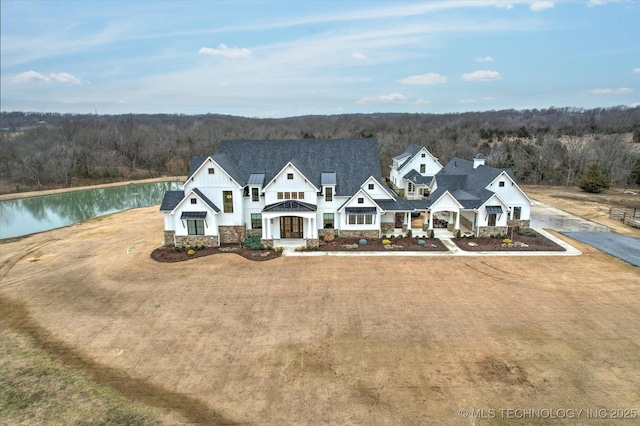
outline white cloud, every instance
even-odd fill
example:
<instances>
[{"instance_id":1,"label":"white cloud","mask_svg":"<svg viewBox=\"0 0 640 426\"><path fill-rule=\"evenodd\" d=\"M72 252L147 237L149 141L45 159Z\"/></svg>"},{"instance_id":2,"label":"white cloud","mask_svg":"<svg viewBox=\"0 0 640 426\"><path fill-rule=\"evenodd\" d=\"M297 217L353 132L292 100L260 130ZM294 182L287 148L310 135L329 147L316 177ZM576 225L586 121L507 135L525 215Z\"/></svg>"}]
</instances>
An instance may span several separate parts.
<instances>
[{"instance_id":1,"label":"white cloud","mask_svg":"<svg viewBox=\"0 0 640 426\"><path fill-rule=\"evenodd\" d=\"M352 54L352 58L360 60L364 60L367 59L366 55L363 54L358 52L356 52Z\"/></svg>"},{"instance_id":2,"label":"white cloud","mask_svg":"<svg viewBox=\"0 0 640 426\"><path fill-rule=\"evenodd\" d=\"M407 101L406 97L398 93L394 93L386 95L382 95L378 97L364 97L357 101L358 104L378 104L401 103L406 103Z\"/></svg>"},{"instance_id":3,"label":"white cloud","mask_svg":"<svg viewBox=\"0 0 640 426\"><path fill-rule=\"evenodd\" d=\"M590 0L588 4L589 8L590 7L598 6L606 4L607 1L605 0Z\"/></svg>"},{"instance_id":4,"label":"white cloud","mask_svg":"<svg viewBox=\"0 0 640 426\"><path fill-rule=\"evenodd\" d=\"M617 89L607 88L598 88L592 89L588 91L589 93L597 95L618 94L629 94L633 92L633 89L626 87L615 88Z\"/></svg>"},{"instance_id":5,"label":"white cloud","mask_svg":"<svg viewBox=\"0 0 640 426\"><path fill-rule=\"evenodd\" d=\"M252 50L245 48L229 47L224 44L219 44L218 48L214 48L202 47L199 51L200 54L204 54L217 56L221 56L229 58L248 58L252 56Z\"/></svg>"},{"instance_id":6,"label":"white cloud","mask_svg":"<svg viewBox=\"0 0 640 426\"><path fill-rule=\"evenodd\" d=\"M428 105L430 102L427 100L420 98L422 99L418 99L414 102L412 103L415 105Z\"/></svg>"},{"instance_id":7,"label":"white cloud","mask_svg":"<svg viewBox=\"0 0 640 426\"><path fill-rule=\"evenodd\" d=\"M472 99L464 99L459 101L460 104L471 104L476 103L476 100Z\"/></svg>"},{"instance_id":8,"label":"white cloud","mask_svg":"<svg viewBox=\"0 0 640 426\"><path fill-rule=\"evenodd\" d=\"M635 68L631 71L634 73L640 73L640 67L636 67L638 68Z\"/></svg>"},{"instance_id":9,"label":"white cloud","mask_svg":"<svg viewBox=\"0 0 640 426\"><path fill-rule=\"evenodd\" d=\"M432 85L443 84L447 82L447 77L436 73L428 73L426 74L409 76L398 81L402 84L417 85Z\"/></svg>"},{"instance_id":10,"label":"white cloud","mask_svg":"<svg viewBox=\"0 0 640 426\"><path fill-rule=\"evenodd\" d=\"M495 60L490 56L485 56L483 57L476 57L475 60L477 62L492 62Z\"/></svg>"},{"instance_id":11,"label":"white cloud","mask_svg":"<svg viewBox=\"0 0 640 426\"><path fill-rule=\"evenodd\" d=\"M36 71L31 70L26 72L21 73L13 77L12 80L15 83L40 82L50 83L53 82L68 84L82 84L82 81L76 77L70 74L65 72L59 73L51 73L48 77Z\"/></svg>"},{"instance_id":12,"label":"white cloud","mask_svg":"<svg viewBox=\"0 0 640 426\"><path fill-rule=\"evenodd\" d=\"M635 107L639 107L640 106L640 102L635 102L631 104L630 103L630 107L635 108Z\"/></svg>"},{"instance_id":13,"label":"white cloud","mask_svg":"<svg viewBox=\"0 0 640 426\"><path fill-rule=\"evenodd\" d=\"M536 1L531 4L530 5L530 10L535 11L535 12L540 11L554 7L554 3L551 1Z\"/></svg>"},{"instance_id":14,"label":"white cloud","mask_svg":"<svg viewBox=\"0 0 640 426\"><path fill-rule=\"evenodd\" d=\"M503 78L498 71L486 70L479 70L477 71L463 74L463 79L467 81L488 81L499 80Z\"/></svg>"}]
</instances>

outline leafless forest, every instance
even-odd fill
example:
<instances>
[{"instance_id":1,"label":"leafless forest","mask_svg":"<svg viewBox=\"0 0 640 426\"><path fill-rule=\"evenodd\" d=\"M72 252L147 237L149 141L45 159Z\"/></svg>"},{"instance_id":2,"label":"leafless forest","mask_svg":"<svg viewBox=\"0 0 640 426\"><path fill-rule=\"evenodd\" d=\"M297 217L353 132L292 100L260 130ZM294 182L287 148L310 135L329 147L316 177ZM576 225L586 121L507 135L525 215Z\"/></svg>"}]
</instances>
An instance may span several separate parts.
<instances>
[{"instance_id":1,"label":"leafless forest","mask_svg":"<svg viewBox=\"0 0 640 426\"><path fill-rule=\"evenodd\" d=\"M0 180L5 192L39 188L72 186L105 181L186 174L189 161L194 155L216 154L221 139L351 138L378 138L382 169L385 174L392 158L411 144L425 145L443 164L455 156L470 159L479 152L486 156L488 165L511 168L523 183L562 185L575 185L591 163L597 162L615 185L640 184L640 172L640 108L615 107L589 110L562 108L535 110L513 110L451 114L357 114L264 119L219 115L71 115L44 113L4 112L0 113Z\"/></svg>"}]
</instances>

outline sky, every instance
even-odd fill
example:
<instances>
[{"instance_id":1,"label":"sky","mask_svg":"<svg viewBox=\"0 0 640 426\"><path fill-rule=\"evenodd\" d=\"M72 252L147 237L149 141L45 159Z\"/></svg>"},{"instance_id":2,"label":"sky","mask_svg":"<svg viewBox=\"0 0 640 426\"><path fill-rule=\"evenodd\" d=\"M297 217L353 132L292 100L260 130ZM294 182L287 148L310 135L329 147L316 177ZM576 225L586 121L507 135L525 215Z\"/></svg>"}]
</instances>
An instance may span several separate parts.
<instances>
[{"instance_id":1,"label":"sky","mask_svg":"<svg viewBox=\"0 0 640 426\"><path fill-rule=\"evenodd\" d=\"M267 118L322 114L391 112L434 113L561 107L592 108L640 104L640 4L639 0L521 1L517 0L419 1L56 1L1 0L0 5L0 110L7 111L116 114L139 113L202 114L211 113Z\"/></svg>"}]
</instances>

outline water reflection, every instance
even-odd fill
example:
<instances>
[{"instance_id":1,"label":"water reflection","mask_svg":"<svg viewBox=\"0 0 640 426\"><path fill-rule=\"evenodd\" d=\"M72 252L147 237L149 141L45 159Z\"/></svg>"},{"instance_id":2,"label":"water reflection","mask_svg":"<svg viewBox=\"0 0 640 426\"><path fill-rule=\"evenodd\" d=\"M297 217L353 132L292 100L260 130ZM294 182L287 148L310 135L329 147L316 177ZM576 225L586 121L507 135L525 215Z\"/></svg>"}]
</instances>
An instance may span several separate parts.
<instances>
[{"instance_id":1,"label":"water reflection","mask_svg":"<svg viewBox=\"0 0 640 426\"><path fill-rule=\"evenodd\" d=\"M93 217L134 208L159 204L166 190L178 190L182 184L178 182L162 182L160 183L136 184L65 193L5 201L0 202L0 238L6 238L20 236L53 229L86 220Z\"/></svg>"}]
</instances>

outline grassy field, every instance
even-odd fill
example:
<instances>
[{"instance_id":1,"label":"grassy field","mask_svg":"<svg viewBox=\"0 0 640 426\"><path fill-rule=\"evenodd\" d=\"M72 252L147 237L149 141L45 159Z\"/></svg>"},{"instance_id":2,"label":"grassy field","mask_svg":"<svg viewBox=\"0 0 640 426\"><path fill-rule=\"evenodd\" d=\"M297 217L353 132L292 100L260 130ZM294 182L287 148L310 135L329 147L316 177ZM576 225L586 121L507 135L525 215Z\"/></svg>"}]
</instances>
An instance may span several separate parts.
<instances>
[{"instance_id":1,"label":"grassy field","mask_svg":"<svg viewBox=\"0 0 640 426\"><path fill-rule=\"evenodd\" d=\"M575 257L405 258L286 258L254 263L229 253L176 264L157 264L148 255L162 241L162 219L155 206L123 213L2 244L0 252L0 307L3 371L25 370L23 383L18 373L3 375L0 424L18 422L48 424L55 412L74 412L72 421L109 422L109 415L125 415L143 422L221 424L239 423L424 424L513 424L514 419L502 418L499 409L640 409L640 269L573 241L585 255ZM526 419L518 424L607 424L611 419L587 419L585 413L578 423L573 419ZM461 416L459 410L494 410L495 418L477 419ZM53 374L39 375L38 364L52 365Z\"/></svg>"}]
</instances>

